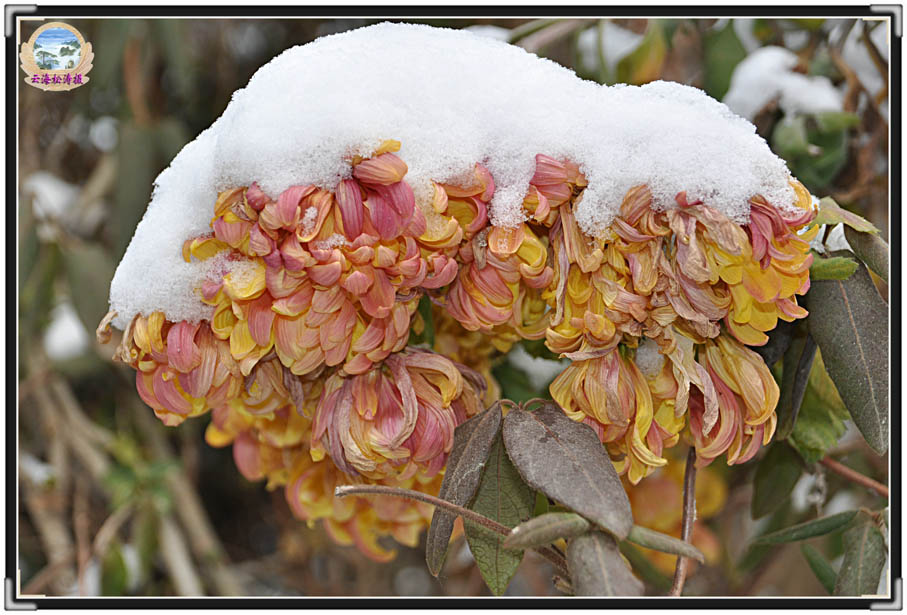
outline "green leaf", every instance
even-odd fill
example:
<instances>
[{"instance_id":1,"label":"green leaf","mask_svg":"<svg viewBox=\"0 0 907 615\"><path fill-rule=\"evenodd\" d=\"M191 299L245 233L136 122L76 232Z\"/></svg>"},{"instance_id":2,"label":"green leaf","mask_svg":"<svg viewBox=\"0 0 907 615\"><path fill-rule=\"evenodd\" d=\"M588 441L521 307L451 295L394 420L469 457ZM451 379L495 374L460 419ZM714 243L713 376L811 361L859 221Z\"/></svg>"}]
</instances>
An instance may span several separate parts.
<instances>
[{"instance_id":1,"label":"green leaf","mask_svg":"<svg viewBox=\"0 0 907 615\"><path fill-rule=\"evenodd\" d=\"M790 21L795 24L799 27L806 30L813 31L819 31L826 20L824 19L808 19L802 18L800 19L791 19Z\"/></svg>"},{"instance_id":2,"label":"green leaf","mask_svg":"<svg viewBox=\"0 0 907 615\"><path fill-rule=\"evenodd\" d=\"M35 219L32 214L31 205L24 205L28 201L20 200L19 215L18 259L18 279L20 293L24 289L25 285L38 261L41 251L41 244L37 235Z\"/></svg>"},{"instance_id":3,"label":"green leaf","mask_svg":"<svg viewBox=\"0 0 907 615\"><path fill-rule=\"evenodd\" d=\"M552 360L559 360L558 355L550 351L545 344L545 340L543 339L533 340L523 339L519 342L530 356Z\"/></svg>"},{"instance_id":4,"label":"green leaf","mask_svg":"<svg viewBox=\"0 0 907 615\"><path fill-rule=\"evenodd\" d=\"M750 543L743 552L736 565L741 572L751 572L761 565L765 560L776 548L772 545L761 545ZM767 517L764 523L764 528L760 532L760 536L767 535L785 528L796 518L792 516L792 508L789 500L785 500L779 509Z\"/></svg>"},{"instance_id":5,"label":"green leaf","mask_svg":"<svg viewBox=\"0 0 907 615\"><path fill-rule=\"evenodd\" d=\"M650 20L644 37L637 48L618 62L617 69L617 77L619 82L640 85L658 79L667 53L667 44L664 34L662 24L657 20Z\"/></svg>"},{"instance_id":6,"label":"green leaf","mask_svg":"<svg viewBox=\"0 0 907 615\"><path fill-rule=\"evenodd\" d=\"M832 132L844 130L858 126L860 123L860 118L856 113L838 112L827 112L820 112L813 115L820 131L825 132Z\"/></svg>"},{"instance_id":7,"label":"green leaf","mask_svg":"<svg viewBox=\"0 0 907 615\"><path fill-rule=\"evenodd\" d=\"M122 67L123 50L134 27L139 27L137 20L117 19L105 19L98 22L97 36L92 39L96 50L107 49L115 49L121 51L112 54L96 53L92 61L93 67L91 78L92 86L104 90L108 90L112 87L122 88ZM113 110L105 110L109 112Z\"/></svg>"},{"instance_id":8,"label":"green leaf","mask_svg":"<svg viewBox=\"0 0 907 615\"><path fill-rule=\"evenodd\" d=\"M815 575L820 582L830 595L833 593L837 574L825 558L814 548L806 543L801 546L801 551Z\"/></svg>"},{"instance_id":9,"label":"green leaf","mask_svg":"<svg viewBox=\"0 0 907 615\"><path fill-rule=\"evenodd\" d=\"M773 20L763 19L757 19L753 20L752 33L762 45L773 44L777 44L776 38L778 38L779 34L772 26L771 23L778 23Z\"/></svg>"},{"instance_id":10,"label":"green leaf","mask_svg":"<svg viewBox=\"0 0 907 615\"><path fill-rule=\"evenodd\" d=\"M518 403L522 403L531 399L539 397L542 392L533 387L526 373L506 360L493 367L492 374L499 383L502 391L502 398L511 400Z\"/></svg>"},{"instance_id":11,"label":"green leaf","mask_svg":"<svg viewBox=\"0 0 907 615\"><path fill-rule=\"evenodd\" d=\"M412 329L410 335L410 345L423 344L427 344L429 348L433 347L435 338L432 311L432 305L430 297L423 295L420 299L417 309L423 324L423 331L417 335Z\"/></svg>"},{"instance_id":12,"label":"green leaf","mask_svg":"<svg viewBox=\"0 0 907 615\"><path fill-rule=\"evenodd\" d=\"M574 513L568 512L564 513L549 513L535 517L515 527L504 541L504 545L508 548L516 548L525 549L549 544L561 538L570 538L587 532L592 526L586 519Z\"/></svg>"},{"instance_id":13,"label":"green leaf","mask_svg":"<svg viewBox=\"0 0 907 615\"><path fill-rule=\"evenodd\" d=\"M20 333L23 339L32 334L42 334L50 320L50 313L54 300L54 284L57 272L59 271L61 258L59 249L56 244L43 244L38 255L37 261L34 265L28 278L24 283L19 297Z\"/></svg>"},{"instance_id":14,"label":"green leaf","mask_svg":"<svg viewBox=\"0 0 907 615\"><path fill-rule=\"evenodd\" d=\"M156 122L154 127L155 141L155 145L160 161L168 161L175 157L183 147L190 140L190 136L182 123L176 119L170 118L166 118ZM177 47L181 54L185 53ZM156 20L160 22L169 20Z\"/></svg>"},{"instance_id":15,"label":"green leaf","mask_svg":"<svg viewBox=\"0 0 907 615\"><path fill-rule=\"evenodd\" d=\"M838 256L827 258L819 256L814 259L809 271L810 279L814 281L821 280L847 280L856 271L859 265L856 260L843 256Z\"/></svg>"},{"instance_id":16,"label":"green leaf","mask_svg":"<svg viewBox=\"0 0 907 615\"><path fill-rule=\"evenodd\" d=\"M532 489L524 483L506 453L502 437L498 435L494 442L482 475L482 480L470 509L511 528L530 518L534 507L535 495ZM504 549L503 543L505 537L464 519L466 538L484 581L494 595L502 595L516 571L523 556L523 550Z\"/></svg>"},{"instance_id":17,"label":"green leaf","mask_svg":"<svg viewBox=\"0 0 907 615\"><path fill-rule=\"evenodd\" d=\"M847 240L857 257L887 283L889 267L889 246L880 236L876 234L857 231L846 225L843 228Z\"/></svg>"},{"instance_id":18,"label":"green leaf","mask_svg":"<svg viewBox=\"0 0 907 615\"><path fill-rule=\"evenodd\" d=\"M798 418L788 442L795 447L806 462L813 463L825 456L826 452L836 444L846 431L844 421L850 418L846 408L824 366L820 352L817 352L811 369L809 381Z\"/></svg>"},{"instance_id":19,"label":"green leaf","mask_svg":"<svg viewBox=\"0 0 907 615\"><path fill-rule=\"evenodd\" d=\"M884 537L872 519L863 513L860 517L864 520L846 531L843 536L844 544L844 558L834 586L833 594L837 596L853 596L876 595L887 554Z\"/></svg>"},{"instance_id":20,"label":"green leaf","mask_svg":"<svg viewBox=\"0 0 907 615\"><path fill-rule=\"evenodd\" d=\"M105 596L122 596L126 591L128 579L128 571L119 544L113 544L107 551L102 560L101 573L101 594Z\"/></svg>"},{"instance_id":21,"label":"green leaf","mask_svg":"<svg viewBox=\"0 0 907 615\"><path fill-rule=\"evenodd\" d=\"M633 569L644 582L654 587L655 591L666 592L672 587L672 580L655 567L647 557L636 547L626 541L622 541L619 545L620 551L629 562Z\"/></svg>"},{"instance_id":22,"label":"green leaf","mask_svg":"<svg viewBox=\"0 0 907 615\"><path fill-rule=\"evenodd\" d=\"M758 537L752 544L756 545L777 544L798 541L831 533L845 526L856 517L858 511L852 510L798 524L775 532Z\"/></svg>"},{"instance_id":23,"label":"green leaf","mask_svg":"<svg viewBox=\"0 0 907 615\"><path fill-rule=\"evenodd\" d=\"M783 440L789 437L795 425L807 387L813 362L817 349L817 344L807 332L792 339L791 345L784 357L779 400L776 410L778 421L775 435L776 439Z\"/></svg>"},{"instance_id":24,"label":"green leaf","mask_svg":"<svg viewBox=\"0 0 907 615\"><path fill-rule=\"evenodd\" d=\"M533 513L533 517L540 516L549 512L549 503L548 499L544 494L540 492L536 492L536 500L534 509Z\"/></svg>"},{"instance_id":25,"label":"green leaf","mask_svg":"<svg viewBox=\"0 0 907 615\"><path fill-rule=\"evenodd\" d=\"M155 19L150 21L155 42L165 57L168 70L173 76L173 81L172 85L179 95L184 96L191 90L196 72L191 62L191 55L183 42L191 35L187 30L187 22L177 19Z\"/></svg>"},{"instance_id":26,"label":"green leaf","mask_svg":"<svg viewBox=\"0 0 907 615\"><path fill-rule=\"evenodd\" d=\"M835 64L830 52L827 48L823 47L815 52L809 66L808 74L811 76L822 76L827 77L833 81L837 81L841 79L842 75Z\"/></svg>"},{"instance_id":27,"label":"green leaf","mask_svg":"<svg viewBox=\"0 0 907 615\"><path fill-rule=\"evenodd\" d=\"M871 222L854 213L842 208L830 197L825 197L820 200L819 209L817 216L812 224L820 225L824 224L831 225L842 223L860 232L871 233L877 234L879 231Z\"/></svg>"},{"instance_id":28,"label":"green leaf","mask_svg":"<svg viewBox=\"0 0 907 615\"><path fill-rule=\"evenodd\" d=\"M117 181L114 191L115 206L111 208L111 227L113 242L114 256L117 260L122 256L132 237L138 223L142 219L151 195L153 182L161 168L155 148L156 135L153 128L139 127L131 123L124 123L120 128L117 154L118 166Z\"/></svg>"},{"instance_id":29,"label":"green leaf","mask_svg":"<svg viewBox=\"0 0 907 615\"><path fill-rule=\"evenodd\" d=\"M159 482L166 478L168 474L181 466L180 460L175 459L167 459L169 460L156 461L149 464L141 473L142 478L154 482Z\"/></svg>"},{"instance_id":30,"label":"green leaf","mask_svg":"<svg viewBox=\"0 0 907 615\"><path fill-rule=\"evenodd\" d=\"M63 244L61 248L63 253L63 263L70 290L70 296L76 311L88 331L93 332L108 310L108 300L110 284L116 267L111 257L103 247L97 244Z\"/></svg>"},{"instance_id":31,"label":"green leaf","mask_svg":"<svg viewBox=\"0 0 907 615\"><path fill-rule=\"evenodd\" d=\"M590 426L569 419L557 404L549 401L533 412L517 409L511 410L505 418L502 432L508 454L526 482L530 485L621 539L625 538L633 525L633 517L628 498L612 463L600 441Z\"/></svg>"},{"instance_id":32,"label":"green leaf","mask_svg":"<svg viewBox=\"0 0 907 615\"><path fill-rule=\"evenodd\" d=\"M663 552L682 556L694 559L702 563L705 563L705 558L701 551L690 543L666 534L640 526L634 525L627 536L627 540L641 546Z\"/></svg>"},{"instance_id":33,"label":"green leaf","mask_svg":"<svg viewBox=\"0 0 907 615\"><path fill-rule=\"evenodd\" d=\"M834 446L847 430L843 418L821 404L812 390L808 388L794 429L787 441L796 449L807 463L815 463L825 456L826 452Z\"/></svg>"},{"instance_id":34,"label":"green leaf","mask_svg":"<svg viewBox=\"0 0 907 615\"><path fill-rule=\"evenodd\" d=\"M136 492L138 484L137 478L134 472L129 468L125 466L117 464L112 466L103 480L104 484L111 496L111 502L114 508L118 508L131 499Z\"/></svg>"},{"instance_id":35,"label":"green leaf","mask_svg":"<svg viewBox=\"0 0 907 615\"><path fill-rule=\"evenodd\" d=\"M784 442L776 442L771 445L766 454L757 467L754 483L754 491L751 509L752 518L757 519L773 512L788 500L793 489L802 474L802 461L794 450Z\"/></svg>"},{"instance_id":36,"label":"green leaf","mask_svg":"<svg viewBox=\"0 0 907 615\"><path fill-rule=\"evenodd\" d=\"M501 404L498 403L455 428L453 448L448 458L446 469L439 493L439 498L460 506L467 506L474 496L481 480L482 471L500 431L502 420ZM438 577L446 555L451 534L456 516L436 506L429 529L426 541L426 562L432 575Z\"/></svg>"},{"instance_id":37,"label":"green leaf","mask_svg":"<svg viewBox=\"0 0 907 615\"><path fill-rule=\"evenodd\" d=\"M805 117L801 115L786 116L775 125L771 139L772 149L787 160L800 155L807 153L809 146Z\"/></svg>"},{"instance_id":38,"label":"green leaf","mask_svg":"<svg viewBox=\"0 0 907 615\"><path fill-rule=\"evenodd\" d=\"M786 353L791 343L794 331L796 327L796 323L779 320L777 327L767 333L769 338L768 342L764 345L759 347L751 347L751 349L761 356L766 365L770 368Z\"/></svg>"},{"instance_id":39,"label":"green leaf","mask_svg":"<svg viewBox=\"0 0 907 615\"><path fill-rule=\"evenodd\" d=\"M810 374L808 390L814 394L820 403L826 406L832 410L834 415L843 420L850 418L845 405L834 383L826 370L821 351L817 351Z\"/></svg>"},{"instance_id":40,"label":"green leaf","mask_svg":"<svg viewBox=\"0 0 907 615\"><path fill-rule=\"evenodd\" d=\"M810 315L807 321L811 334L819 345L828 371L852 418L869 445L880 455L887 451L889 436L888 397L888 306L879 294L865 266L861 265L849 280L815 281L805 297Z\"/></svg>"},{"instance_id":41,"label":"green leaf","mask_svg":"<svg viewBox=\"0 0 907 615\"><path fill-rule=\"evenodd\" d=\"M642 582L635 577L621 556L617 543L612 535L598 531L593 531L571 539L568 543L566 555L568 567L576 596L640 596L643 592Z\"/></svg>"},{"instance_id":42,"label":"green leaf","mask_svg":"<svg viewBox=\"0 0 907 615\"><path fill-rule=\"evenodd\" d=\"M817 129L814 122L808 129L808 141L812 147L806 154L800 155L789 161L796 176L814 191L819 190L831 184L846 163L849 155L849 133L845 130L823 132Z\"/></svg>"},{"instance_id":43,"label":"green leaf","mask_svg":"<svg viewBox=\"0 0 907 615\"><path fill-rule=\"evenodd\" d=\"M729 20L726 26L720 30L712 30L706 34L703 41L704 53L704 89L711 97L721 100L729 89L731 76L736 65L745 58L747 54L735 31L733 22Z\"/></svg>"},{"instance_id":44,"label":"green leaf","mask_svg":"<svg viewBox=\"0 0 907 615\"><path fill-rule=\"evenodd\" d=\"M140 578L146 578L151 572L158 549L158 521L157 512L151 507L144 507L137 510L130 532L130 542L135 545L138 552L140 568L139 573Z\"/></svg>"}]
</instances>

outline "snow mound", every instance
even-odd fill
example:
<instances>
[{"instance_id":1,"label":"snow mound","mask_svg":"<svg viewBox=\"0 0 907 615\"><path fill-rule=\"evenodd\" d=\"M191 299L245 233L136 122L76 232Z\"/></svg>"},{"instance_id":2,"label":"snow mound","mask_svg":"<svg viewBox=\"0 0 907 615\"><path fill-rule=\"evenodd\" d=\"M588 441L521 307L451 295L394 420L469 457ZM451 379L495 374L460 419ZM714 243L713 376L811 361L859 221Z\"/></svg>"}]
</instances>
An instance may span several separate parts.
<instances>
[{"instance_id":1,"label":"snow mound","mask_svg":"<svg viewBox=\"0 0 907 615\"><path fill-rule=\"evenodd\" d=\"M752 119L770 102L777 100L780 107L785 113L814 113L826 111L841 111L843 103L842 95L825 76L809 76L793 71L799 60L795 53L783 47L767 46L754 51L736 66L731 78L730 88L724 98L724 103L735 112L748 119Z\"/></svg>"},{"instance_id":2,"label":"snow mound","mask_svg":"<svg viewBox=\"0 0 907 615\"><path fill-rule=\"evenodd\" d=\"M256 181L272 197L292 185L312 183L330 190L350 174L350 157L371 154L385 138L402 142L399 155L409 166L408 180L420 200L431 199L431 180L450 183L468 175L476 162L484 164L494 176L496 188L489 215L495 225L514 226L525 218L521 204L534 170L536 153L577 162L589 181L575 216L589 235L601 234L612 220L626 191L637 184L649 184L657 208L673 207L675 194L686 190L689 200L702 199L739 222L748 220L748 198L759 193L782 209L794 202L787 169L748 122L697 89L673 83L606 87L577 78L571 70L505 43L468 32L417 25L385 23L323 38L285 51L255 73L246 88L236 91L224 114L173 160L170 167L157 178L152 199L111 285L111 308L119 313L113 324L123 328L135 314L163 310L170 321L208 319L212 309L199 301L195 289L208 273L206 263L184 263L180 255L183 240L207 232L217 192Z\"/></svg>"}]
</instances>

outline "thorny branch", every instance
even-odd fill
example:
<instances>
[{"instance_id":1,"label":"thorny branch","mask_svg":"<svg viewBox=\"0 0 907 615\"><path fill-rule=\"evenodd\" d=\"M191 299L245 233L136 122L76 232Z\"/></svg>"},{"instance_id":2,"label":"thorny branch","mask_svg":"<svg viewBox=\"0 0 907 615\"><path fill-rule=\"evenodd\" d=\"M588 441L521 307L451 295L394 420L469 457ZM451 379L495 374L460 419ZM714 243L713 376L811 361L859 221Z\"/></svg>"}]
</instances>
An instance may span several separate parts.
<instances>
[{"instance_id":1,"label":"thorny branch","mask_svg":"<svg viewBox=\"0 0 907 615\"><path fill-rule=\"evenodd\" d=\"M695 464L696 456L695 449L690 447L687 457L684 478L683 510L681 534L681 540L689 543L696 514L695 492L696 469ZM669 593L670 596L681 596L686 578L689 563L689 559L678 555L672 587Z\"/></svg>"}]
</instances>

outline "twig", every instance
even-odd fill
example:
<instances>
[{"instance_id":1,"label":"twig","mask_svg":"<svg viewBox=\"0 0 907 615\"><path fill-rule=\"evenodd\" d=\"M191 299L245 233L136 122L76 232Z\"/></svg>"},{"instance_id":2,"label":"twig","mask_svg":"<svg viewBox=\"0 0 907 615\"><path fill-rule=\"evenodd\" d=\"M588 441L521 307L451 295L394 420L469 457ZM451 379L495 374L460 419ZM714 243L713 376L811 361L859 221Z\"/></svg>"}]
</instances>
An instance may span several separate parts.
<instances>
[{"instance_id":1,"label":"twig","mask_svg":"<svg viewBox=\"0 0 907 615\"><path fill-rule=\"evenodd\" d=\"M164 561L165 567L178 595L183 596L199 596L204 594L201 582L186 546L186 540L171 514L161 516L158 536L160 545L160 553Z\"/></svg>"},{"instance_id":2,"label":"twig","mask_svg":"<svg viewBox=\"0 0 907 615\"><path fill-rule=\"evenodd\" d=\"M840 52L843 48L850 33L854 26L856 25L857 21L856 19L851 19L846 21L842 31L842 32L832 47L833 49Z\"/></svg>"},{"instance_id":3,"label":"twig","mask_svg":"<svg viewBox=\"0 0 907 615\"><path fill-rule=\"evenodd\" d=\"M113 433L92 420L85 413L67 381L59 375L54 375L50 380L50 388L60 403L61 408L72 427L80 432L89 440L105 448L111 444L115 437Z\"/></svg>"},{"instance_id":4,"label":"twig","mask_svg":"<svg viewBox=\"0 0 907 615\"><path fill-rule=\"evenodd\" d=\"M130 38L123 51L123 81L129 106L135 121L140 126L148 126L151 122L151 114L146 101L146 95L140 56L142 41L137 38Z\"/></svg>"},{"instance_id":5,"label":"twig","mask_svg":"<svg viewBox=\"0 0 907 615\"><path fill-rule=\"evenodd\" d=\"M25 506L38 534L49 566L61 566L55 578L50 581L52 591L56 594L61 594L68 590L77 578L75 569L69 566L76 555L69 524L64 520L71 477L68 451L64 437L66 429L62 429L55 403L46 387L38 385L30 392L37 407L43 439L46 443L46 459L53 469L53 482L51 486L45 487L33 484L20 468ZM46 371L46 364L36 352L29 357L29 374L38 374ZM65 566L61 565L64 560L70 562Z\"/></svg>"},{"instance_id":6,"label":"twig","mask_svg":"<svg viewBox=\"0 0 907 615\"><path fill-rule=\"evenodd\" d=\"M75 483L72 512L72 522L76 540L77 564L78 592L80 596L85 596L85 574L91 555L89 504L88 505L89 489L85 480L81 478L76 478Z\"/></svg>"},{"instance_id":7,"label":"twig","mask_svg":"<svg viewBox=\"0 0 907 615\"><path fill-rule=\"evenodd\" d=\"M886 88L888 84L888 65L871 39L870 34L871 31L867 23L864 22L861 34L861 39L866 47L872 60L880 75L884 80Z\"/></svg>"},{"instance_id":8,"label":"twig","mask_svg":"<svg viewBox=\"0 0 907 615\"><path fill-rule=\"evenodd\" d=\"M503 536L508 536L512 529L480 514L437 497L407 489L390 487L379 485L347 485L336 487L334 494L337 498L352 495L381 495L405 498L424 502L451 512ZM541 547L534 549L556 567L560 572L569 576L564 558L550 547Z\"/></svg>"},{"instance_id":9,"label":"twig","mask_svg":"<svg viewBox=\"0 0 907 615\"><path fill-rule=\"evenodd\" d=\"M523 38L516 44L531 53L537 53L552 43L565 36L584 26L588 23L586 20L572 19L558 21Z\"/></svg>"},{"instance_id":10,"label":"twig","mask_svg":"<svg viewBox=\"0 0 907 615\"><path fill-rule=\"evenodd\" d=\"M168 472L166 479L168 487L179 506L175 507L175 511L188 535L190 546L195 556L203 565L205 572L209 574L215 590L221 596L238 596L244 593L243 585L237 575L231 569L224 549L209 519L198 493L183 472ZM160 461L174 460L175 456L158 423L152 418L150 408L135 406L136 419L149 444L155 458Z\"/></svg>"},{"instance_id":11,"label":"twig","mask_svg":"<svg viewBox=\"0 0 907 615\"><path fill-rule=\"evenodd\" d=\"M105 429L91 421L84 412L68 384L60 376L51 376L49 391L60 416L61 433L74 456L76 456L94 480L102 481L110 470L110 460L105 450L113 439L113 435Z\"/></svg>"},{"instance_id":12,"label":"twig","mask_svg":"<svg viewBox=\"0 0 907 615\"><path fill-rule=\"evenodd\" d=\"M92 550L95 556L102 560L110 543L124 523L130 518L134 508L134 502L127 502L114 511L102 524L96 533L92 546Z\"/></svg>"},{"instance_id":13,"label":"twig","mask_svg":"<svg viewBox=\"0 0 907 615\"><path fill-rule=\"evenodd\" d=\"M695 492L696 469L695 464L696 456L695 449L691 446L687 456L684 479L683 512L682 519L681 540L689 543L696 514ZM688 566L688 558L678 555L672 587L669 593L670 596L681 596L686 578Z\"/></svg>"},{"instance_id":14,"label":"twig","mask_svg":"<svg viewBox=\"0 0 907 615\"><path fill-rule=\"evenodd\" d=\"M63 512L65 505L64 496L55 489L44 489L31 483L27 476L20 470L20 483L24 492L24 503L32 523L38 535L48 562L47 567L53 570L52 578L33 583L40 588L49 583L54 594L62 594L68 590L77 577L72 565L75 558L75 550L68 525L63 519ZM29 583L28 588L34 592L38 591Z\"/></svg>"},{"instance_id":15,"label":"twig","mask_svg":"<svg viewBox=\"0 0 907 615\"><path fill-rule=\"evenodd\" d=\"M24 597L38 594L48 584L56 578L63 568L72 564L73 553L68 553L65 558L49 563L32 576L26 585L20 590L19 597Z\"/></svg>"},{"instance_id":16,"label":"twig","mask_svg":"<svg viewBox=\"0 0 907 615\"><path fill-rule=\"evenodd\" d=\"M507 537L512 529L471 510L456 505L440 498L423 493L407 489L390 487L378 485L346 485L335 488L335 497L343 497L351 495L382 495L405 498L424 502L442 508L499 534Z\"/></svg>"},{"instance_id":17,"label":"twig","mask_svg":"<svg viewBox=\"0 0 907 615\"><path fill-rule=\"evenodd\" d=\"M38 386L32 392L38 407L41 426L47 443L47 460L54 469L56 478L55 487L60 493L65 493L70 483L70 471L67 448L64 439L67 429L61 429L61 423L56 404L46 387Z\"/></svg>"},{"instance_id":18,"label":"twig","mask_svg":"<svg viewBox=\"0 0 907 615\"><path fill-rule=\"evenodd\" d=\"M511 29L507 43L513 44L525 37L530 35L551 25L558 20L553 19L538 19L526 23Z\"/></svg>"},{"instance_id":19,"label":"twig","mask_svg":"<svg viewBox=\"0 0 907 615\"><path fill-rule=\"evenodd\" d=\"M885 498L889 498L889 491L886 486L852 469L829 457L826 457L820 460L820 463L843 478L849 480L877 493Z\"/></svg>"}]
</instances>

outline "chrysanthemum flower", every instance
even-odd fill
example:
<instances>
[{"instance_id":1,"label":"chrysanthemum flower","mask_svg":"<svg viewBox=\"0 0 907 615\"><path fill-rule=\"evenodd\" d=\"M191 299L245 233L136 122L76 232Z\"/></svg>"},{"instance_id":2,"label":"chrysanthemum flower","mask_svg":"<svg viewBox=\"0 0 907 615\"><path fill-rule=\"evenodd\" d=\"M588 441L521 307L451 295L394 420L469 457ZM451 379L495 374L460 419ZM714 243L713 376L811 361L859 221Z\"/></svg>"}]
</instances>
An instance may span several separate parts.
<instances>
[{"instance_id":1,"label":"chrysanthemum flower","mask_svg":"<svg viewBox=\"0 0 907 615\"><path fill-rule=\"evenodd\" d=\"M432 315L434 330L434 340L433 351L460 364L468 366L484 378L486 387L483 399L484 407L489 407L501 398L501 386L492 374L492 360L497 355L506 354L519 336L515 332L511 333L515 340L501 332L491 335L486 335L478 331L467 330L438 306L433 306Z\"/></svg>"},{"instance_id":2,"label":"chrysanthemum flower","mask_svg":"<svg viewBox=\"0 0 907 615\"><path fill-rule=\"evenodd\" d=\"M167 322L161 312L155 312L146 317L139 315L127 327L116 357L136 369L136 388L142 399L167 426L177 425L187 418L198 416L237 397L242 389L243 379L239 366L232 356L228 345L213 334L208 327L198 324Z\"/></svg>"},{"instance_id":3,"label":"chrysanthemum flower","mask_svg":"<svg viewBox=\"0 0 907 615\"><path fill-rule=\"evenodd\" d=\"M711 428L703 426L704 407L701 394L695 392L690 399L690 423L692 438L697 450L697 462L701 467L726 451L728 464L742 463L752 458L761 446L768 443L774 433L777 421L775 410L779 397L779 388L771 373L760 356L727 335L721 335L715 340L709 340L699 350L699 361L706 368L717 393L719 412L717 420Z\"/></svg>"},{"instance_id":4,"label":"chrysanthemum flower","mask_svg":"<svg viewBox=\"0 0 907 615\"><path fill-rule=\"evenodd\" d=\"M304 375L320 367L341 365L348 374L362 373L405 345L420 292L448 285L457 273L457 262L443 253L426 253L418 240L426 231L426 222L411 189L403 179L407 165L390 151L399 148L398 142L387 142L373 159L357 161L351 179L342 181L334 194L311 186L293 186L272 201L256 187L222 192L215 207L214 234L187 242L184 255L205 259L233 249L242 257L238 272L229 272L202 288L204 301L216 307L211 326L217 337L230 340L231 351L246 375L257 361L273 350L293 374ZM238 261L227 253L225 267Z\"/></svg>"},{"instance_id":5,"label":"chrysanthemum flower","mask_svg":"<svg viewBox=\"0 0 907 615\"><path fill-rule=\"evenodd\" d=\"M397 553L382 546L378 540L383 536L392 536L398 543L411 547L418 547L420 535L431 522L433 507L425 503L395 498L335 497L334 491L337 486L360 483L362 478L343 473L328 457L316 462L307 454L296 456L290 470L285 494L291 509L298 518L313 523L320 520L328 533L335 542L342 545L354 545L364 554L376 561L387 562ZM412 489L435 495L440 491L441 475L430 478L417 474L406 479L387 479L376 484Z\"/></svg>"},{"instance_id":6,"label":"chrysanthemum flower","mask_svg":"<svg viewBox=\"0 0 907 615\"><path fill-rule=\"evenodd\" d=\"M399 543L412 547L418 546L419 537L432 518L432 506L398 499L352 497L336 498L333 491L337 486L366 482L415 489L436 495L440 487L441 473L432 478L420 473L407 478L394 477L383 481L373 481L361 475L350 475L342 472L329 457L314 462L310 450L312 423L310 418L323 395L324 379L319 377L297 380L297 401L286 405L267 415L250 413L245 404L231 403L214 410L205 434L206 443L215 447L232 446L234 461L241 474L249 481L266 481L268 490L283 487L292 511L298 518L311 524L320 521L334 541L342 545L354 545L364 554L377 561L389 561L396 553L381 545L378 540L381 536L391 536Z\"/></svg>"},{"instance_id":7,"label":"chrysanthemum flower","mask_svg":"<svg viewBox=\"0 0 907 615\"><path fill-rule=\"evenodd\" d=\"M762 345L779 318L791 320L807 313L796 304L795 295L805 293L809 285L808 270L811 259L807 244L795 233L813 217L808 193L795 183L801 214L785 216L758 196L752 200L751 222L743 228L716 210L678 194L676 208L657 212L651 206L651 195L644 186L629 190L621 206L620 213L604 237L593 240L582 234L573 214L571 201L560 205L559 222L551 231L556 277L547 296L554 313L545 337L549 349L575 360L551 385L551 394L572 418L591 424L607 447L634 484L664 462L660 450L675 443L689 413L700 464L728 451L730 464L748 459L773 435L777 395L764 364L749 362L746 348L722 334L723 327L741 342ZM647 380L637 373L633 360L624 359L618 348L634 348L647 338L656 342L663 366ZM721 356L736 362L719 374L715 367ZM659 413L653 411L653 387L660 392ZM736 384L753 378L762 383L759 387ZM759 284L755 295L749 290Z\"/></svg>"},{"instance_id":8,"label":"chrysanthemum flower","mask_svg":"<svg viewBox=\"0 0 907 615\"><path fill-rule=\"evenodd\" d=\"M482 409L485 382L481 375L438 354L409 347L405 351L389 355L381 367L350 377L334 374L325 381L324 394L315 411L312 433L312 457L317 461L328 455L341 471L353 476L360 475L373 479L393 477L403 480L420 473L432 478L442 470L452 446L455 427Z\"/></svg>"},{"instance_id":9,"label":"chrysanthemum flower","mask_svg":"<svg viewBox=\"0 0 907 615\"><path fill-rule=\"evenodd\" d=\"M530 182L530 188L523 202L523 207L529 214L531 219L547 227L552 227L558 218L559 207L573 198L587 183L577 165L569 161L562 162L543 154L537 154L535 172Z\"/></svg>"}]
</instances>

